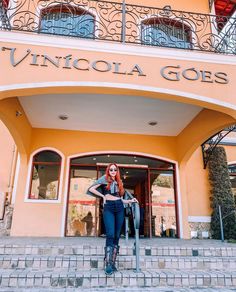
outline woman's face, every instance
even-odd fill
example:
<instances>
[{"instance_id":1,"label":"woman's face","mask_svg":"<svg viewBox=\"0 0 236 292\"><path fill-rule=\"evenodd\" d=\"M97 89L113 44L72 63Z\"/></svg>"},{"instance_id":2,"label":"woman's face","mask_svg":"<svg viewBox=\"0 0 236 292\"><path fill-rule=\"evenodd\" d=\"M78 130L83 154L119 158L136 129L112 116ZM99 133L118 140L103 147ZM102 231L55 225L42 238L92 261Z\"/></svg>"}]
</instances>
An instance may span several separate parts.
<instances>
[{"instance_id":1,"label":"woman's face","mask_svg":"<svg viewBox=\"0 0 236 292\"><path fill-rule=\"evenodd\" d=\"M113 163L112 165L110 165L109 170L109 174L113 180L114 178L115 180L115 177L117 173L117 168Z\"/></svg>"}]
</instances>

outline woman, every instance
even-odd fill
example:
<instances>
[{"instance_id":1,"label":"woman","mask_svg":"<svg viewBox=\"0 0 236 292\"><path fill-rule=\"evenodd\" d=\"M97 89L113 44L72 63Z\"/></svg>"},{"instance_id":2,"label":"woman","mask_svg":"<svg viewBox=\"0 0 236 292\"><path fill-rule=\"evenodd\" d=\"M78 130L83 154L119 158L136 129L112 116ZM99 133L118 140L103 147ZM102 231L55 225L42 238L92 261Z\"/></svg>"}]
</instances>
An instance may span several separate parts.
<instances>
[{"instance_id":1,"label":"woman","mask_svg":"<svg viewBox=\"0 0 236 292\"><path fill-rule=\"evenodd\" d=\"M123 197L125 192L122 181L120 177L120 173L117 164L112 163L107 166L105 175L98 179L88 190L91 193L96 196L103 198L104 209L103 212L103 218L106 231L105 261L105 273L110 276L113 272L117 271L115 264L116 258L119 251L119 242L120 234L124 219L124 204L139 202L134 198L130 200L125 200Z\"/></svg>"}]
</instances>

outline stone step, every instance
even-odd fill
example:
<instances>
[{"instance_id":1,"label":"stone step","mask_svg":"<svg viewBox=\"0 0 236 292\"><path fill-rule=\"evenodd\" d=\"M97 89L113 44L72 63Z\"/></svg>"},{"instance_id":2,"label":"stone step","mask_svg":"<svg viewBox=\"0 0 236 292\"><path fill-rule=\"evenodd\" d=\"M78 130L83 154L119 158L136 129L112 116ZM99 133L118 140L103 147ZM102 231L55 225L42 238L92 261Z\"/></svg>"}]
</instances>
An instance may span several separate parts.
<instances>
[{"instance_id":1,"label":"stone step","mask_svg":"<svg viewBox=\"0 0 236 292\"><path fill-rule=\"evenodd\" d=\"M35 244L29 245L2 244L0 246L0 255L5 255L9 254L16 255L49 255L47 256L56 255L104 255L104 248L103 244L97 246L91 245L39 245ZM236 257L236 247L209 247L193 246L189 247L183 246L179 247L167 246L163 247L153 246L140 246L140 256L187 256L218 257ZM130 255L134 255L134 249L133 245L122 245L120 249L120 254L125 256Z\"/></svg>"},{"instance_id":2,"label":"stone step","mask_svg":"<svg viewBox=\"0 0 236 292\"><path fill-rule=\"evenodd\" d=\"M222 287L235 288L236 284L236 272L203 271L187 270L158 271L154 270L144 271L137 273L127 270L118 272L111 276L106 276L102 270L96 271L68 272L64 270L58 271L51 270L35 271L24 269L26 270L0 270L0 287L3 288L48 288L52 287L57 288L82 288L86 289L108 287L144 287L175 287L174 289L181 287L189 287L193 288L198 287Z\"/></svg>"},{"instance_id":3,"label":"stone step","mask_svg":"<svg viewBox=\"0 0 236 292\"><path fill-rule=\"evenodd\" d=\"M115 286L117 287L107 287L87 289L85 288L52 288L54 287L49 288L45 287L35 288L30 287L30 292L56 292L60 289L60 292L76 292L81 291L86 292L84 291L91 292L106 292L104 291L111 292L143 292L144 288L142 287L128 287L124 288ZM146 292L235 292L235 289L231 287L232 288L218 288L220 287L214 288L197 288L167 287L159 287L149 288L145 287L145 291ZM0 287L0 292L29 292L29 288L14 288L10 287L12 288L5 288L1 289Z\"/></svg>"},{"instance_id":4,"label":"stone step","mask_svg":"<svg viewBox=\"0 0 236 292\"><path fill-rule=\"evenodd\" d=\"M53 256L37 255L0 255L0 269L24 269L28 268L35 269L43 269L47 268L60 269L67 269L67 271L75 271L81 269L89 270L102 269L104 264L103 256L89 255L79 256L71 255L73 256L57 255ZM221 270L236 271L236 257L187 257L189 256L184 257L180 256L176 257L164 256L157 256L153 257L147 256L140 256L140 267L142 270L157 269L179 269L214 270ZM117 267L120 269L135 269L136 265L136 260L135 256L118 256L117 261Z\"/></svg>"}]
</instances>

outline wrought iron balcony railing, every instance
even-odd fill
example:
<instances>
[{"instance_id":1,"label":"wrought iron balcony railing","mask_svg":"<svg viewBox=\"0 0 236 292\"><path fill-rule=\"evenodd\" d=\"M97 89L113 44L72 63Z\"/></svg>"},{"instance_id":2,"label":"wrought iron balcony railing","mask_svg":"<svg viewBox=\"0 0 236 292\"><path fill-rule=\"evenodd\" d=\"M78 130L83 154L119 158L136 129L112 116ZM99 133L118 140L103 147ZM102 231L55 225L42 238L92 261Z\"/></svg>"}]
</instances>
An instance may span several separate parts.
<instances>
[{"instance_id":1,"label":"wrought iron balcony railing","mask_svg":"<svg viewBox=\"0 0 236 292\"><path fill-rule=\"evenodd\" d=\"M0 8L0 29L5 30L18 31L57 35L116 42L183 49L206 51L217 53L236 54L236 18L172 10L170 6L166 6L162 9L158 8L126 4L124 0L120 2L112 2L93 0L11 0L7 8L1 5Z\"/></svg>"}]
</instances>

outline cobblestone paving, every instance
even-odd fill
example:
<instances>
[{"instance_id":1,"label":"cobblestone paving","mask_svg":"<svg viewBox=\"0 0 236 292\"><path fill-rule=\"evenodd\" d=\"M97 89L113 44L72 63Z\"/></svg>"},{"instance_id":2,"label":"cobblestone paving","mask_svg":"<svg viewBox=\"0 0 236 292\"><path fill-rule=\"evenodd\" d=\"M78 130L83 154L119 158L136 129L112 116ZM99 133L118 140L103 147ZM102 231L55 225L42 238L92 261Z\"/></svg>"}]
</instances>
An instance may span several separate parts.
<instances>
[{"instance_id":1,"label":"cobblestone paving","mask_svg":"<svg viewBox=\"0 0 236 292\"><path fill-rule=\"evenodd\" d=\"M0 292L73 292L77 291L94 292L185 292L236 292L236 244L212 240L190 240L159 238L150 239L142 238L140 241L140 256L145 258L145 267L147 270L155 267L150 265L150 258L152 264L156 264L154 260L158 253L157 272L153 269L150 273L151 277L146 277L149 272L144 270L145 277L137 278L132 276L124 279L125 281L124 287L118 287L124 284L120 280L119 273L115 278L116 282L105 281L104 273L100 274L96 269L102 270L98 263L103 252L103 247L105 242L105 238L50 238L18 237L1 237L0 240L0 275L2 279L0 288ZM64 285L64 280L67 284L67 275L74 277L73 271L76 260L83 256L83 266L81 266L81 272L88 273L89 277L85 276L85 281L77 289L75 285ZM130 239L127 244L126 240L121 238L121 249L123 258L128 261L129 257L133 256L133 248L134 240ZM144 283L139 283L139 280L151 281L152 273L157 274L155 288L151 288L151 284L144 287ZM60 285L46 285L47 281L50 284L51 278L56 280L60 278ZM34 285L26 285L28 280L35 281ZM200 271L194 271L193 266L199 265ZM42 288L37 288L42 281L46 281ZM179 275L175 280L175 268L180 268L176 273ZM95 274L98 273L98 276L89 278L91 274ZM230 288L209 288L215 286L226 287ZM173 287L173 278L175 281L177 287ZM167 285L167 288L163 282L165 277ZM123 269L127 270L129 268L124 265ZM71 264L73 269L67 269ZM83 275L78 275L83 281ZM96 279L99 284L94 284ZM87 278L91 279L91 286L90 283ZM96 270L86 271L93 268ZM187 288L189 287L200 287L198 288ZM132 272L128 270L128 275ZM62 272L58 277L59 271ZM37 277L33 276L36 272ZM208 288L199 288L204 287L210 286ZM162 272L159 276L160 269Z\"/></svg>"},{"instance_id":2,"label":"cobblestone paving","mask_svg":"<svg viewBox=\"0 0 236 292\"><path fill-rule=\"evenodd\" d=\"M162 292L236 292L236 287L235 289L219 288L166 288L141 288L143 289L137 288L122 288L116 287L118 288L114 288L86 289L73 288L61 289L63 288L55 289L37 289L33 288L23 289L19 288L13 289L11 288L7 289L0 289L0 292L53 292L58 292L56 291L65 292L75 292L79 291L90 292L103 292L101 291L110 292Z\"/></svg>"}]
</instances>

